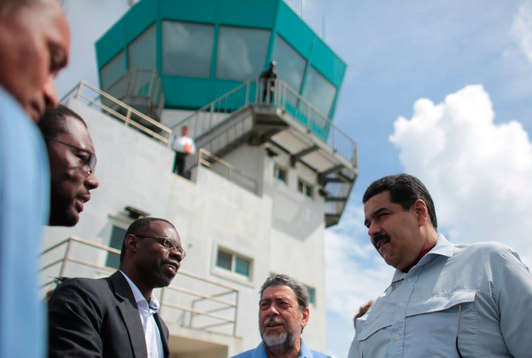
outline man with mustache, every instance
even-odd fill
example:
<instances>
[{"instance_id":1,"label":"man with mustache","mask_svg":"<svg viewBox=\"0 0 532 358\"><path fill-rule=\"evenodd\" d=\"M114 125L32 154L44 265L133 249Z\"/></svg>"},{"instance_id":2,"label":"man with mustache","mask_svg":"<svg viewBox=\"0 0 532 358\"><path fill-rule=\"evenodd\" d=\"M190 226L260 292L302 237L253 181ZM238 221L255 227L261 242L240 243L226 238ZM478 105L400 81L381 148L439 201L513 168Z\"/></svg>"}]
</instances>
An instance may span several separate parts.
<instances>
[{"instance_id":1,"label":"man with mustache","mask_svg":"<svg viewBox=\"0 0 532 358\"><path fill-rule=\"evenodd\" d=\"M287 275L276 275L267 279L261 289L261 296L259 304L259 329L263 340L257 348L242 353L233 357L234 358L331 358L327 355L309 349L301 337L301 333L308 322L310 312L308 307L309 299L306 287L295 279Z\"/></svg>"},{"instance_id":2,"label":"man with mustache","mask_svg":"<svg viewBox=\"0 0 532 358\"><path fill-rule=\"evenodd\" d=\"M180 237L175 228L168 220L148 217L138 219L130 225L126 233L121 252L119 270L109 277L102 279L75 278L67 280L56 289L49 301L49 358L75 357L82 358L129 358L134 357L169 358L168 337L168 329L157 313L160 306L152 291L156 288L168 286L175 276L185 255Z\"/></svg>"},{"instance_id":3,"label":"man with mustache","mask_svg":"<svg viewBox=\"0 0 532 358\"><path fill-rule=\"evenodd\" d=\"M49 222L49 226L74 226L79 220L79 215L83 208L85 203L90 200L90 191L97 188L99 183L95 176L96 156L94 146L86 124L79 115L67 107L60 104L55 108L47 110L38 123L39 128L46 143L50 167L51 187L51 198Z\"/></svg>"},{"instance_id":4,"label":"man with mustache","mask_svg":"<svg viewBox=\"0 0 532 358\"><path fill-rule=\"evenodd\" d=\"M68 62L70 46L70 32L66 18L57 0L0 0L0 300L0 306L4 308L0 317L0 357L34 358L45 357L45 338L44 305L39 298L38 287L38 257L41 246L42 228L48 217L49 193L49 172L44 143L34 123L46 108L55 106L57 102L53 79ZM31 344L27 343L31 336Z\"/></svg>"},{"instance_id":5,"label":"man with mustache","mask_svg":"<svg viewBox=\"0 0 532 358\"><path fill-rule=\"evenodd\" d=\"M452 244L437 232L437 220L434 203L427 189L419 179L405 174L383 177L370 185L363 196L365 221L371 241L386 263L396 268L392 283L376 301L366 314L356 320L356 334L349 353L349 358L366 357L378 358L391 357L447 357L530 357L532 342L528 336L529 322L532 315L532 276L517 254L506 246L495 242L460 245Z\"/></svg>"}]
</instances>

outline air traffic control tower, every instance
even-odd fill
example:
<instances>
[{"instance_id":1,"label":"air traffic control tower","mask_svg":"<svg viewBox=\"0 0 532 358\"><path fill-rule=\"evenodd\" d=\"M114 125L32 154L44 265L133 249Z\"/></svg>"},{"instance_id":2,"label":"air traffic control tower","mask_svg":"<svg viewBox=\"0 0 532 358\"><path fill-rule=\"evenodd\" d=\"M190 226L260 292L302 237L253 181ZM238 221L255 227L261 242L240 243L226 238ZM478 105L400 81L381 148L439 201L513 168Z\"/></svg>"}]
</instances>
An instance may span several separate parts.
<instances>
[{"instance_id":1,"label":"air traffic control tower","mask_svg":"<svg viewBox=\"0 0 532 358\"><path fill-rule=\"evenodd\" d=\"M42 275L43 290L52 288L52 276L105 277L117 267L119 251L126 228L136 217L147 215L166 218L174 223L183 241L187 256L171 286L158 292L162 315L170 330L170 350L174 358L224 358L254 347L260 342L258 327L259 289L268 275L283 273L296 277L308 287L311 315L303 337L314 350L326 351L325 256L324 230L339 223L357 176L357 150L355 141L333 123L333 116L346 65L320 37L282 0L141 0L129 9L96 43L100 88L83 82L62 101L81 115L88 124L99 157L96 175L100 182L75 229L47 228ZM175 154L170 147L172 135L187 125L199 151L187 161L188 180L171 172ZM275 60L278 78L263 79L259 76Z\"/></svg>"}]
</instances>

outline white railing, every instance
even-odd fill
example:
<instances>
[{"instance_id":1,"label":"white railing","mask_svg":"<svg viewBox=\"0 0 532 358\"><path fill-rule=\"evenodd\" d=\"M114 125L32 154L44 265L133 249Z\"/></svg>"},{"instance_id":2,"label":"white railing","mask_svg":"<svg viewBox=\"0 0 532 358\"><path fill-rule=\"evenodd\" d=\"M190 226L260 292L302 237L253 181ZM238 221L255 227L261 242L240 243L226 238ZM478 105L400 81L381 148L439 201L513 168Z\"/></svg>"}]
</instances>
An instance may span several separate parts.
<instances>
[{"instance_id":1,"label":"white railing","mask_svg":"<svg viewBox=\"0 0 532 358\"><path fill-rule=\"evenodd\" d=\"M313 135L328 144L333 150L357 167L357 147L356 142L324 115L312 104L284 82L280 80L262 80L257 77L249 80L215 100L173 126L172 128L179 128L185 125L189 127L189 132L193 138L197 138L227 118L229 114L249 105L268 105L278 108L287 113L301 124Z\"/></svg>"},{"instance_id":2,"label":"white railing","mask_svg":"<svg viewBox=\"0 0 532 358\"><path fill-rule=\"evenodd\" d=\"M82 81L63 97L60 103L65 103L70 98L74 98L92 107L95 107L107 114L123 122L127 126L132 126L145 134L167 145L171 144L172 130L132 107L101 90L83 81Z\"/></svg>"},{"instance_id":3,"label":"white railing","mask_svg":"<svg viewBox=\"0 0 532 358\"><path fill-rule=\"evenodd\" d=\"M217 282L209 278L194 274L180 269L178 274L171 285L161 289L159 300L161 304L161 314L166 322L176 322L182 326L227 334L236 335L239 289ZM76 237L70 237L48 248L41 253L41 261L44 266L40 269L42 283L42 287L45 292L55 287L54 277L101 277L113 272L117 269L98 263L106 260L109 255L119 255L120 251L110 247Z\"/></svg>"},{"instance_id":4,"label":"white railing","mask_svg":"<svg viewBox=\"0 0 532 358\"><path fill-rule=\"evenodd\" d=\"M234 166L204 149L200 148L198 152L198 164L206 167L216 172L225 177L229 180L234 182L248 190L256 194L258 188L257 181L242 171L234 167Z\"/></svg>"}]
</instances>

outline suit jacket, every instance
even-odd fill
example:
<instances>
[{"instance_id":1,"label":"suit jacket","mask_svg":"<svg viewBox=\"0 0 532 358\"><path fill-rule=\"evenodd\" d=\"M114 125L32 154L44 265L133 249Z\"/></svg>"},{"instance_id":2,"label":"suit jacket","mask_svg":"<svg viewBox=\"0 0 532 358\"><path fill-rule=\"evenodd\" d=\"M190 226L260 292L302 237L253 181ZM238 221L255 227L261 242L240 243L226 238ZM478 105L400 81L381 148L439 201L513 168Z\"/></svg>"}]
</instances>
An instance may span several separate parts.
<instances>
[{"instance_id":1,"label":"suit jacket","mask_svg":"<svg viewBox=\"0 0 532 358\"><path fill-rule=\"evenodd\" d=\"M49 322L49 358L147 358L147 351L143 328L134 296L128 283L122 274L117 271L112 276L102 279L75 278L67 280L56 289L48 304ZM155 314L155 319L158 325L161 335L165 358L169 358L168 339L168 329L161 319Z\"/></svg>"}]
</instances>

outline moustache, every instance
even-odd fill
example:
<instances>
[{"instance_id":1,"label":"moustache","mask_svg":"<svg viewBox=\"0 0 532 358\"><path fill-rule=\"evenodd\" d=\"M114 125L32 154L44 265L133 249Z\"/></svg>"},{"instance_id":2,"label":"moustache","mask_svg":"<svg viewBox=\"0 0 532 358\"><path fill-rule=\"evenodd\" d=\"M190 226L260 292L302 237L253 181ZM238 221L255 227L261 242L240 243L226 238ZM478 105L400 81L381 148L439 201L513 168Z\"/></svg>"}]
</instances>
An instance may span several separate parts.
<instances>
[{"instance_id":1,"label":"moustache","mask_svg":"<svg viewBox=\"0 0 532 358\"><path fill-rule=\"evenodd\" d=\"M390 236L384 233L380 233L382 234L377 234L373 236L373 243L374 247L378 250L380 245L380 241L384 241L384 243L390 241Z\"/></svg>"}]
</instances>

